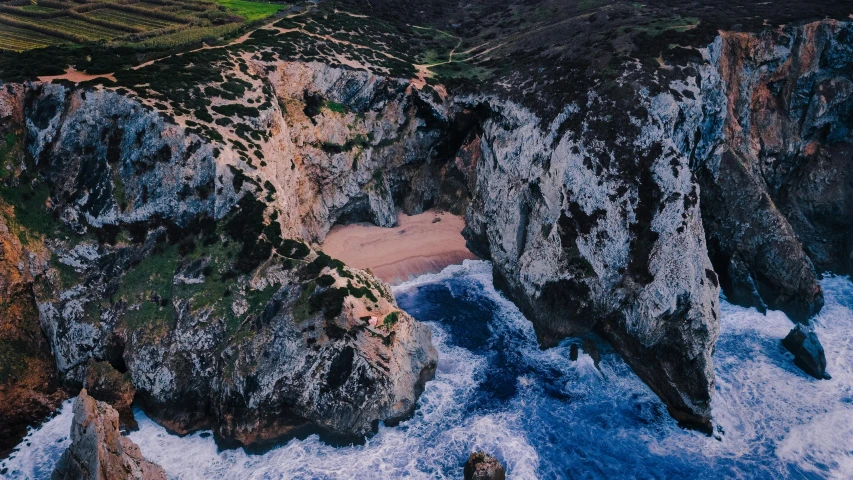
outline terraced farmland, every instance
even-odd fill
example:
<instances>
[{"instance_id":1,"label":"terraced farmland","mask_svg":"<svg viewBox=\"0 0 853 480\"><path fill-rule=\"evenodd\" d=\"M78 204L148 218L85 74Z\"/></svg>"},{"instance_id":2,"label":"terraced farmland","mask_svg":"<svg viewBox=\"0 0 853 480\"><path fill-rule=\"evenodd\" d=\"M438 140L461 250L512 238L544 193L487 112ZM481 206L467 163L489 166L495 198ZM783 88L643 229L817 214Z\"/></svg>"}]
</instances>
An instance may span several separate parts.
<instances>
[{"instance_id":1,"label":"terraced farmland","mask_svg":"<svg viewBox=\"0 0 853 480\"><path fill-rule=\"evenodd\" d=\"M86 15L91 18L142 28L145 31L160 29L180 24L167 20L146 16L134 13L126 12L106 8L93 11Z\"/></svg>"},{"instance_id":2,"label":"terraced farmland","mask_svg":"<svg viewBox=\"0 0 853 480\"><path fill-rule=\"evenodd\" d=\"M75 18L60 17L49 19L41 19L37 21L41 26L51 27L61 32L65 32L70 35L74 35L79 36L87 40L94 40L109 39L124 35L126 32L119 30L104 27Z\"/></svg>"},{"instance_id":3,"label":"terraced farmland","mask_svg":"<svg viewBox=\"0 0 853 480\"><path fill-rule=\"evenodd\" d=\"M158 37L172 37L183 31L190 31L194 34L184 36L191 39L215 38L226 32L231 32L244 23L261 19L274 14L288 5L281 3L245 0L150 0L146 1L118 0L0 0L0 50L21 51L64 43L105 42L112 46L137 45L143 48L155 44Z\"/></svg>"},{"instance_id":4,"label":"terraced farmland","mask_svg":"<svg viewBox=\"0 0 853 480\"><path fill-rule=\"evenodd\" d=\"M10 50L22 51L34 48L39 48L64 42L63 40L33 31L6 25L0 26L0 46Z\"/></svg>"}]
</instances>

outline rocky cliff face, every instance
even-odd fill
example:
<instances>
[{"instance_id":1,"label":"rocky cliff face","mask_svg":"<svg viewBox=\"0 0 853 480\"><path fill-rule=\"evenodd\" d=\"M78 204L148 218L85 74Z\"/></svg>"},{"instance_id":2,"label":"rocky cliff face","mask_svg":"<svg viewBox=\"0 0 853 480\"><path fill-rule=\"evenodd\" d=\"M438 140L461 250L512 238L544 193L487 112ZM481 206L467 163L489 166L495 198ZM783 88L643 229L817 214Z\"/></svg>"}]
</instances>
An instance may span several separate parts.
<instances>
[{"instance_id":1,"label":"rocky cliff face","mask_svg":"<svg viewBox=\"0 0 853 480\"><path fill-rule=\"evenodd\" d=\"M709 50L717 71L713 84L703 86L726 93L714 107L719 131L713 136L702 136L708 155L696 156L697 171L702 187L703 215L712 260L729 298L740 304L783 310L792 320L805 322L824 305L816 273L829 271L842 274L849 272L849 243L850 173L846 166L851 154L851 113L853 109L853 85L849 76L853 63L850 24L826 21L754 36L725 32Z\"/></svg>"},{"instance_id":2,"label":"rocky cliff face","mask_svg":"<svg viewBox=\"0 0 853 480\"><path fill-rule=\"evenodd\" d=\"M39 238L17 220L12 206L5 201L5 195L0 195L0 419L0 456L5 455L26 432L27 426L37 423L56 409L66 395L60 388L55 365L50 355L51 347L39 325L39 316L33 288L35 279L45 271L49 253ZM23 155L22 147L13 140L20 130L9 125L1 125L0 133L3 139L0 145L0 159L10 162L0 161L0 180L14 174L8 167ZM11 106L17 102L20 91L12 89L8 96L0 95L0 117L10 118L15 112ZM20 115L16 123L20 125Z\"/></svg>"},{"instance_id":3,"label":"rocky cliff face","mask_svg":"<svg viewBox=\"0 0 853 480\"><path fill-rule=\"evenodd\" d=\"M213 427L220 438L244 445L260 444L310 428L351 435L364 435L378 419L392 421L407 415L436 364L427 329L397 309L387 289L366 273L352 270L301 242L321 241L332 224L366 220L389 227L398 208L413 214L434 206L465 214L470 248L494 262L496 280L532 320L544 347L591 330L607 338L682 423L708 431L711 424L712 356L717 336L720 288L736 303L779 309L804 322L823 305L815 271L848 272L847 174L843 166L850 153L851 24L827 21L760 34L725 33L682 65L628 63L616 81L596 88L549 120L499 95L459 93L325 64L277 61L269 50L189 54L181 61L205 60L223 75L208 85L190 82L168 94L146 70L127 78L124 92L35 84L6 88L11 118L24 125L30 158L17 182L42 189L26 200L50 212L48 226L40 226L52 259L33 283L41 319L61 376L68 382L83 382L90 358L109 362L118 372L128 371L139 398L153 417L176 432ZM198 104L202 88L211 108ZM240 99L216 86L244 92Z\"/></svg>"},{"instance_id":4,"label":"rocky cliff face","mask_svg":"<svg viewBox=\"0 0 853 480\"><path fill-rule=\"evenodd\" d=\"M366 273L351 269L296 240L281 236L288 219L277 208L269 180L253 179L219 159L214 146L127 97L108 91L70 90L60 85L17 86L17 115L24 119L29 156L21 161L15 183L27 190L26 179L42 187L17 200L9 217L22 219L27 208L44 214L40 224L33 223L44 243L44 271L34 282L40 323L51 345L59 373L66 385L97 384L89 364L92 359L108 362L118 373L128 372L137 397L153 417L177 433L210 427L226 444L259 445L310 430L353 438L370 433L379 421L394 422L410 414L437 362L428 329L398 309L387 287Z\"/></svg>"}]
</instances>

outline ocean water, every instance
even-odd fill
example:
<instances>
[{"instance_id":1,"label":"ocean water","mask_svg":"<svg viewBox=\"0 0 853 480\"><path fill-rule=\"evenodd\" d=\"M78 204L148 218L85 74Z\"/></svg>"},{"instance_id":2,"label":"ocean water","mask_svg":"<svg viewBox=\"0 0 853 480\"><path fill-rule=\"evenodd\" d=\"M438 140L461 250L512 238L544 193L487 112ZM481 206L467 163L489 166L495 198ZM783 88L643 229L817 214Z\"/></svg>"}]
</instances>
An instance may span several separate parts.
<instances>
[{"instance_id":1,"label":"ocean water","mask_svg":"<svg viewBox=\"0 0 853 480\"><path fill-rule=\"evenodd\" d=\"M676 478L704 479L853 478L853 283L842 277L824 278L826 305L814 323L826 351L832 381L816 381L796 368L779 342L793 326L783 314L774 311L764 315L722 302L721 335L715 354L717 382L713 405L716 433L711 437L678 428L654 393L634 376L622 359L604 344L598 344L602 357L598 367L582 350L577 361L569 361L570 340L544 352L538 348L531 325L511 303L494 290L489 262L467 260L464 265L449 267L439 274L423 276L394 289L400 306L432 327L440 357L436 379L428 384L414 417L393 428L383 427L363 445L333 448L314 437L291 441L259 456L236 450L219 451L208 432L174 437L137 410L140 429L130 435L148 459L159 463L174 479L308 479L461 478L462 465L470 453L479 449L495 454L507 467L510 479L594 478L663 479ZM29 434L13 456L0 463L7 479L45 479L67 443L71 415L70 400L57 416Z\"/></svg>"}]
</instances>

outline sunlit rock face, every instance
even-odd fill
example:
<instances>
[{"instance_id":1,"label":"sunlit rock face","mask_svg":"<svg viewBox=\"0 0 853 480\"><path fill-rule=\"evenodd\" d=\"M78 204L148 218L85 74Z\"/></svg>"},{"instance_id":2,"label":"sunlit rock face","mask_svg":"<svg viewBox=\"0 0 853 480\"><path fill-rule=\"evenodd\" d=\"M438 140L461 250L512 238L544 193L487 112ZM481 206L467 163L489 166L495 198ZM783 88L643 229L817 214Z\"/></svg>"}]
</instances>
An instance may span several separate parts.
<instances>
[{"instance_id":1,"label":"sunlit rock face","mask_svg":"<svg viewBox=\"0 0 853 480\"><path fill-rule=\"evenodd\" d=\"M162 467L146 460L137 445L128 438L120 435L119 428L119 414L112 407L89 396L84 388L75 400L73 410L74 416L70 432L71 444L60 458L50 478L54 480L83 480L98 479L121 480L127 479L166 480L166 475Z\"/></svg>"}]
</instances>

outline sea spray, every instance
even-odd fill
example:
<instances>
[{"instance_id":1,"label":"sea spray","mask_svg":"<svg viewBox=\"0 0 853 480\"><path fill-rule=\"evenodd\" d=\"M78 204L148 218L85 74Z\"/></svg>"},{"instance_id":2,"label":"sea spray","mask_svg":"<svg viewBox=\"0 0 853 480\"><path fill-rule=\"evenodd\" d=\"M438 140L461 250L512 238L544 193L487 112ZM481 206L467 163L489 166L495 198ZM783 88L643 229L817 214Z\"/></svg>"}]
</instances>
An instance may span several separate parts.
<instances>
[{"instance_id":1,"label":"sea spray","mask_svg":"<svg viewBox=\"0 0 853 480\"><path fill-rule=\"evenodd\" d=\"M853 456L847 447L853 443L853 284L847 278L829 277L822 280L827 305L814 321L828 358L829 381L816 381L799 370L779 343L793 324L780 312L761 313L722 302L721 336L715 353L716 393L714 399L715 431L713 437L678 428L656 396L606 344L597 342L602 357L599 366L582 349L576 362L569 361L570 345L580 341L569 338L553 349L540 350L530 323L493 286L489 262L469 261L434 275L426 275L394 288L399 305L432 327L440 358L436 379L428 384L414 417L393 428L383 426L364 445L332 448L315 437L290 441L262 455L250 455L240 450L219 451L208 431L181 437L173 436L137 410L140 429L130 435L147 458L162 465L173 479L241 478L254 479L400 478L458 478L467 455L477 448L492 453L507 466L510 479L554 478L849 478L853 469ZM9 479L44 478L67 444L70 409L66 406L55 418L30 433L11 459L1 462Z\"/></svg>"}]
</instances>

